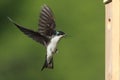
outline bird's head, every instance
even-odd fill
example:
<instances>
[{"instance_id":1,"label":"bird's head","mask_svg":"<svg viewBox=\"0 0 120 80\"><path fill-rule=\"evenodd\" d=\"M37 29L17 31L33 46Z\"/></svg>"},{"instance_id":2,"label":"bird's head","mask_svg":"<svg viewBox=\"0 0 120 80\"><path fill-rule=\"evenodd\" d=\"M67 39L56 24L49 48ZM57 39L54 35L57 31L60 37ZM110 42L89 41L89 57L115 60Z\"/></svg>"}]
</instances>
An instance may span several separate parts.
<instances>
[{"instance_id":1,"label":"bird's head","mask_svg":"<svg viewBox=\"0 0 120 80\"><path fill-rule=\"evenodd\" d=\"M64 37L65 35L65 33L61 31L56 31L55 35L57 36Z\"/></svg>"}]
</instances>

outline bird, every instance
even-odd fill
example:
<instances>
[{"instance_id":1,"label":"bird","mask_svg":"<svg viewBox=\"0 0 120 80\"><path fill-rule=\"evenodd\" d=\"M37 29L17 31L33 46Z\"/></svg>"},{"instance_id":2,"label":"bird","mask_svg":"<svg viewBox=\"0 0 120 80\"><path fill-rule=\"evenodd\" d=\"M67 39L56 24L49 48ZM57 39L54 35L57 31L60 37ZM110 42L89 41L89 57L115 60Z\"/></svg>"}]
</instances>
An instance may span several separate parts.
<instances>
[{"instance_id":1,"label":"bird","mask_svg":"<svg viewBox=\"0 0 120 80\"><path fill-rule=\"evenodd\" d=\"M9 17L8 16L9 21L13 23L18 29L26 35L34 40L44 46L46 50L45 61L41 69L42 72L45 68L48 69L52 69L54 68L53 61L53 55L58 52L57 46L59 42L62 38L66 36L66 34L62 31L57 31L56 29L56 25L54 16L53 12L48 5L44 4L42 7L39 18L38 31L34 31L30 29L26 28L23 26L19 24L18 24Z\"/></svg>"}]
</instances>

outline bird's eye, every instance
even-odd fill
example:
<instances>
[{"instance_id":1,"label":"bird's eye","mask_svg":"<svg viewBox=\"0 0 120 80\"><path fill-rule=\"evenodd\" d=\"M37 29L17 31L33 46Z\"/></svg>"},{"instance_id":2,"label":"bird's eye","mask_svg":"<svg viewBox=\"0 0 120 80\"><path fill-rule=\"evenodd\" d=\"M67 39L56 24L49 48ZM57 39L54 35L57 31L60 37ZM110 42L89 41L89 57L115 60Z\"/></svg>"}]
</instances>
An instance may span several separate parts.
<instances>
[{"instance_id":1,"label":"bird's eye","mask_svg":"<svg viewBox=\"0 0 120 80\"><path fill-rule=\"evenodd\" d=\"M59 35L59 32L56 32L57 35Z\"/></svg>"}]
</instances>

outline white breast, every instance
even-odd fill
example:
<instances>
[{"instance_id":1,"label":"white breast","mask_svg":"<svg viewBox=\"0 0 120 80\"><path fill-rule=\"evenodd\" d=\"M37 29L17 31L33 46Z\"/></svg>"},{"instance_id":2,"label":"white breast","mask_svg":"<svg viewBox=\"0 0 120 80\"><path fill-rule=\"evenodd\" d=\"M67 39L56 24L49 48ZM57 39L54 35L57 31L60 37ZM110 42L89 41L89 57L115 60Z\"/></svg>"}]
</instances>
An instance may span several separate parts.
<instances>
[{"instance_id":1,"label":"white breast","mask_svg":"<svg viewBox=\"0 0 120 80\"><path fill-rule=\"evenodd\" d=\"M62 36L54 36L56 37L52 38L50 43L47 47L47 58L49 61L52 57L54 52L55 52L57 45L57 44Z\"/></svg>"}]
</instances>

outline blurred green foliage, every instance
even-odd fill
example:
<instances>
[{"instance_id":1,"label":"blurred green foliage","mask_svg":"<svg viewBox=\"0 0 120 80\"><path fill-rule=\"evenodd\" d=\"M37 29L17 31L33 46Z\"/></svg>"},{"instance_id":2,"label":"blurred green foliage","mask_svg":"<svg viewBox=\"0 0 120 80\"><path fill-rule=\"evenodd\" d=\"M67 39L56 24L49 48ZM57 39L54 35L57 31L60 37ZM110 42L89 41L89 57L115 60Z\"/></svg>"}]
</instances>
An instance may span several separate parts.
<instances>
[{"instance_id":1,"label":"blurred green foliage","mask_svg":"<svg viewBox=\"0 0 120 80\"><path fill-rule=\"evenodd\" d=\"M104 55L105 49L104 43L105 45L104 38L104 6L101 0L0 0L0 80L104 80L104 65ZM51 7L55 15L56 22L57 26L57 30L61 30L67 33L68 37L64 39L61 40L59 45L58 47L59 53L54 56L54 68L53 70L45 69L45 70L41 72L40 70L44 62L45 54L46 52L44 47L43 46L24 35L11 23L7 20L7 16L11 17L14 20L18 23L30 29L37 30L38 26L39 12L40 14L41 6L42 4L46 4Z\"/></svg>"}]
</instances>

